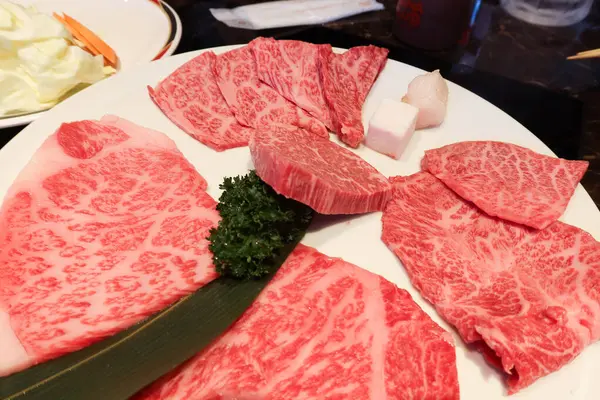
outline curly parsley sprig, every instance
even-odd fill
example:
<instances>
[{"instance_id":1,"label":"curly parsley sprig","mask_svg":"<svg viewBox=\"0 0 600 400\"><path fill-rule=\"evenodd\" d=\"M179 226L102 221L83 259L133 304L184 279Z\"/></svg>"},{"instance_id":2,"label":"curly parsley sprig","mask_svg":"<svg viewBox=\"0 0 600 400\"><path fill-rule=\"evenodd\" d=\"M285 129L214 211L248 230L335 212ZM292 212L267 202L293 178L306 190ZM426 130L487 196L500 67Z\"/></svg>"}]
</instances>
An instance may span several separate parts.
<instances>
[{"instance_id":1,"label":"curly parsley sprig","mask_svg":"<svg viewBox=\"0 0 600 400\"><path fill-rule=\"evenodd\" d=\"M225 178L220 187L223 191L217 208L222 218L217 228L211 230L209 240L215 266L219 274L241 279L259 278L273 271L276 260L284 246L299 240L310 223L313 211L307 206L278 194L258 177L253 170L248 175L231 178Z\"/></svg>"}]
</instances>

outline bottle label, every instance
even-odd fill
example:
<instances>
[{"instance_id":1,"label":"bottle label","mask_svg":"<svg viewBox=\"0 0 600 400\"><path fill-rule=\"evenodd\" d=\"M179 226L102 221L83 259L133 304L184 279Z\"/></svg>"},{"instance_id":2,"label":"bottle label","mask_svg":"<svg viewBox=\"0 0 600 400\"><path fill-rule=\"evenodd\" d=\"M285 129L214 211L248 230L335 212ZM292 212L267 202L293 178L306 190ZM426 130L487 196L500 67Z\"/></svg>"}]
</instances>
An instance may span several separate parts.
<instances>
[{"instance_id":1,"label":"bottle label","mask_svg":"<svg viewBox=\"0 0 600 400\"><path fill-rule=\"evenodd\" d=\"M421 0L399 0L397 4L396 13L397 11L397 18L399 21L403 21L413 28L419 27L421 23L421 17L423 13L423 8Z\"/></svg>"}]
</instances>

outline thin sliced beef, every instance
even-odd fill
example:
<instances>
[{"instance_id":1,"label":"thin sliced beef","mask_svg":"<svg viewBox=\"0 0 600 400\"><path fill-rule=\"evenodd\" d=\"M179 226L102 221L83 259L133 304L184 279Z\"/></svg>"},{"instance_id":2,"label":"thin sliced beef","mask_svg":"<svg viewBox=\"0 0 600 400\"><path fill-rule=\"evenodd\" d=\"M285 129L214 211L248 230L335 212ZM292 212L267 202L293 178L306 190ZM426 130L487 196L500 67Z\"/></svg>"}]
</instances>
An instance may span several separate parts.
<instances>
[{"instance_id":1,"label":"thin sliced beef","mask_svg":"<svg viewBox=\"0 0 600 400\"><path fill-rule=\"evenodd\" d=\"M255 58L259 79L271 87L288 100L292 102L311 114L329 128L333 130L329 108L326 102L319 74L319 48L326 52L333 52L330 45L317 45L305 42L293 40L278 40L260 37L250 42L249 46Z\"/></svg>"},{"instance_id":2,"label":"thin sliced beef","mask_svg":"<svg viewBox=\"0 0 600 400\"><path fill-rule=\"evenodd\" d=\"M588 166L588 161L573 161L542 155L533 151L513 144L489 141L462 142L427 151L422 162L423 169L427 170L441 180L464 199L471 201L488 214L539 229L543 229L555 221L563 214L572 195Z\"/></svg>"},{"instance_id":3,"label":"thin sliced beef","mask_svg":"<svg viewBox=\"0 0 600 400\"><path fill-rule=\"evenodd\" d=\"M306 204L319 213L328 214L356 214L383 210L391 195L391 186L387 179L372 166L352 152L327 139L317 137L302 129L291 127L273 127L267 130L259 129L251 139L249 146L256 173L280 194Z\"/></svg>"},{"instance_id":4,"label":"thin sliced beef","mask_svg":"<svg viewBox=\"0 0 600 400\"><path fill-rule=\"evenodd\" d=\"M0 377L82 348L124 329L204 285L216 277L206 235L219 221L215 201L205 192L206 182L176 148L174 142L161 133L143 128L125 120L108 116L99 121L81 121L63 124L37 151L6 194L0 213L0 341L2 345L0 360Z\"/></svg>"},{"instance_id":5,"label":"thin sliced beef","mask_svg":"<svg viewBox=\"0 0 600 400\"><path fill-rule=\"evenodd\" d=\"M437 325L414 303L409 294L383 278L339 259L331 258L310 247L299 245L280 269L272 281L232 327L208 348L169 375L159 380L139 395L137 400L230 399L326 399L381 400L392 399L449 400L460 399L452 336Z\"/></svg>"},{"instance_id":6,"label":"thin sliced beef","mask_svg":"<svg viewBox=\"0 0 600 400\"><path fill-rule=\"evenodd\" d=\"M335 131L343 142L352 147L357 148L364 138L364 127L362 123L362 107L371 88L387 61L388 50L374 46L359 46L350 49L342 54L333 54L330 49L323 47L319 49L319 69L324 92L327 103L331 112L331 116Z\"/></svg>"},{"instance_id":7,"label":"thin sliced beef","mask_svg":"<svg viewBox=\"0 0 600 400\"><path fill-rule=\"evenodd\" d=\"M246 46L217 56L214 70L218 86L231 110L237 119L242 125L254 128L267 128L275 124L302 127L319 136L328 137L328 131L323 124L290 101L286 99L269 86L259 80L255 61L250 48Z\"/></svg>"},{"instance_id":8,"label":"thin sliced beef","mask_svg":"<svg viewBox=\"0 0 600 400\"><path fill-rule=\"evenodd\" d=\"M490 361L504 370L510 393L515 393L573 360L584 348L600 338L600 244L589 234L573 226L557 222L540 231L491 217L457 195L434 176L425 171L411 176L392 178L393 197L383 215L383 240L402 262L415 286L436 308L443 318L456 327L465 342L476 344Z\"/></svg>"},{"instance_id":9,"label":"thin sliced beef","mask_svg":"<svg viewBox=\"0 0 600 400\"><path fill-rule=\"evenodd\" d=\"M150 97L165 115L176 125L195 139L217 151L221 151L247 145L249 137L253 130L238 123L228 106L219 89L213 72L216 55L211 52L205 52L184 64L157 85L155 89L148 87Z\"/></svg>"}]
</instances>

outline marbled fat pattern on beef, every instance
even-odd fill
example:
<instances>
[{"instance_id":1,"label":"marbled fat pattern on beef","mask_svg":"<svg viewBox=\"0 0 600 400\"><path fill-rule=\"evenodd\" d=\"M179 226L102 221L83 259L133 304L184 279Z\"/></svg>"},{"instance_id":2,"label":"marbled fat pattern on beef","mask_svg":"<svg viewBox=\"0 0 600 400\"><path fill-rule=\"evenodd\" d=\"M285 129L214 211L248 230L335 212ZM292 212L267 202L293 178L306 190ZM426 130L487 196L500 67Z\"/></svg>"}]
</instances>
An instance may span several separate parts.
<instances>
[{"instance_id":1,"label":"marbled fat pattern on beef","mask_svg":"<svg viewBox=\"0 0 600 400\"><path fill-rule=\"evenodd\" d=\"M259 79L271 87L288 100L294 103L315 117L330 129L334 129L328 105L327 105L319 73L319 49L328 52L332 52L331 45L326 44L320 45L294 40L276 40L272 38L259 37L250 42L248 46L254 55Z\"/></svg>"},{"instance_id":2,"label":"marbled fat pattern on beef","mask_svg":"<svg viewBox=\"0 0 600 400\"><path fill-rule=\"evenodd\" d=\"M317 137L302 129L291 127L273 127L269 129L258 129L249 142L251 156L258 176L282 195L306 204L319 213L328 214L356 214L383 210L391 195L391 187L387 179L371 165L349 150L327 139Z\"/></svg>"},{"instance_id":3,"label":"marbled fat pattern on beef","mask_svg":"<svg viewBox=\"0 0 600 400\"><path fill-rule=\"evenodd\" d=\"M434 176L424 171L411 176L392 178L393 196L383 215L383 240L402 262L413 284L447 321L456 327L466 343L476 343L490 361L505 371L510 394L514 393L567 364L589 345L600 338L600 244L592 236L578 228L557 221L543 230L536 230L489 216L457 195Z\"/></svg>"},{"instance_id":4,"label":"marbled fat pattern on beef","mask_svg":"<svg viewBox=\"0 0 600 400\"><path fill-rule=\"evenodd\" d=\"M137 400L274 399L431 400L459 400L459 390L452 337L429 318L412 299L408 293L381 277L339 259L329 257L310 247L299 244L254 303L230 329L211 345L192 359L139 394Z\"/></svg>"},{"instance_id":5,"label":"marbled fat pattern on beef","mask_svg":"<svg viewBox=\"0 0 600 400\"><path fill-rule=\"evenodd\" d=\"M217 56L214 70L218 86L231 110L237 119L242 125L254 128L267 128L274 125L295 126L304 128L318 136L329 137L328 131L322 123L282 96L269 86L259 80L255 60L249 47L245 46Z\"/></svg>"},{"instance_id":6,"label":"marbled fat pattern on beef","mask_svg":"<svg viewBox=\"0 0 600 400\"><path fill-rule=\"evenodd\" d=\"M98 121L81 121L63 124L36 152L6 194L0 213L0 377L82 348L128 327L216 278L207 238L209 230L217 225L220 218L215 208L216 203L206 192L206 182L176 148L175 143L162 133L143 128L123 119L107 116Z\"/></svg>"},{"instance_id":7,"label":"marbled fat pattern on beef","mask_svg":"<svg viewBox=\"0 0 600 400\"><path fill-rule=\"evenodd\" d=\"M362 108L367 96L381 71L384 67L387 60L388 50L374 46L359 46L350 49L342 54L333 54L330 49L323 47L319 48L319 70L326 101L329 107L334 128L341 141L354 148L358 147L364 137L364 127L362 121Z\"/></svg>"},{"instance_id":8,"label":"marbled fat pattern on beef","mask_svg":"<svg viewBox=\"0 0 600 400\"><path fill-rule=\"evenodd\" d=\"M181 66L158 84L155 89L148 87L150 97L163 113L175 124L185 132L197 140L217 151L221 151L237 147L246 146L253 129L239 124L224 99L217 84L213 71L216 55L211 52L204 52Z\"/></svg>"},{"instance_id":9,"label":"marbled fat pattern on beef","mask_svg":"<svg viewBox=\"0 0 600 400\"><path fill-rule=\"evenodd\" d=\"M572 161L543 155L526 148L508 143L489 141L471 141L457 143L426 151L422 164L424 169L433 174L463 198L472 202L489 215L530 226L539 229L543 229L558 219L564 212L577 186L588 166L588 161Z\"/></svg>"}]
</instances>

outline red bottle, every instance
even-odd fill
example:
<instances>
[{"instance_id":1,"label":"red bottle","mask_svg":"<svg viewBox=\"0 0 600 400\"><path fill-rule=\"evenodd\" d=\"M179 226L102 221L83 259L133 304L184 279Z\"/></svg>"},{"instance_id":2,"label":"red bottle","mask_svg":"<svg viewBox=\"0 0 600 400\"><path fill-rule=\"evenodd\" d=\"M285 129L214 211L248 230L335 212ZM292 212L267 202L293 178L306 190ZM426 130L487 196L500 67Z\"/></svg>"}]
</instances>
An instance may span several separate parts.
<instances>
[{"instance_id":1,"label":"red bottle","mask_svg":"<svg viewBox=\"0 0 600 400\"><path fill-rule=\"evenodd\" d=\"M474 0L399 0L396 9L396 20L394 26L394 35L401 41L409 45L427 50L443 50L456 46L468 30L471 16L473 9Z\"/></svg>"}]
</instances>

